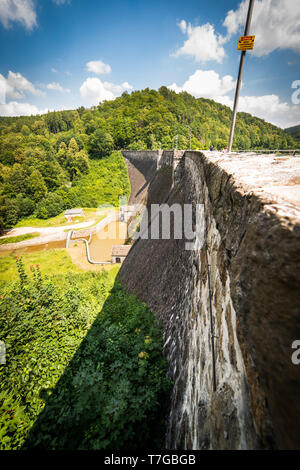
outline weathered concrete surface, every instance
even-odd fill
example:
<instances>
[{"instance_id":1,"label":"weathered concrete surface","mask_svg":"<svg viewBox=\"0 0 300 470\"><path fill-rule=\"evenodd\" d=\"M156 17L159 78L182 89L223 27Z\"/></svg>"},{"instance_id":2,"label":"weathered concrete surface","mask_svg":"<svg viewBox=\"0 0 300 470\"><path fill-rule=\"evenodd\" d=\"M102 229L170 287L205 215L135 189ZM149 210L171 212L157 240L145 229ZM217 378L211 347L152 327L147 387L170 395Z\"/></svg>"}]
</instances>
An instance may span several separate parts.
<instances>
[{"instance_id":1,"label":"weathered concrete surface","mask_svg":"<svg viewBox=\"0 0 300 470\"><path fill-rule=\"evenodd\" d=\"M144 203L147 198L147 194L149 185L156 173L161 153L160 151L122 151L127 166L131 187L131 193L129 201L129 205L138 205Z\"/></svg>"},{"instance_id":2,"label":"weathered concrete surface","mask_svg":"<svg viewBox=\"0 0 300 470\"><path fill-rule=\"evenodd\" d=\"M153 310L157 312L164 329L165 351L169 361L169 373L174 382L168 423L167 448L179 449L300 448L300 405L298 399L300 392L300 367L291 364L292 342L300 337L299 303L300 271L299 246L300 238L299 211L294 183L291 196L286 190L291 179L297 177L299 159L276 163L276 157L240 156L211 153L186 152L178 167L176 182L168 197L168 204L205 204L206 239L208 260L211 267L211 284L216 356L217 392L212 392L212 367L209 318L209 295L205 245L194 251L186 251L185 240L140 240L135 243L120 271L121 280L129 291L134 292ZM156 187L154 201L160 196Z\"/></svg>"},{"instance_id":3,"label":"weathered concrete surface","mask_svg":"<svg viewBox=\"0 0 300 470\"><path fill-rule=\"evenodd\" d=\"M245 154L236 153L224 154L220 152L214 152L204 151L203 154L207 156L211 162L215 162L219 167L227 173L232 175L236 182L243 185L243 191L263 196L264 200L268 199L272 201L274 196L279 200L285 203L290 203L299 206L300 202L300 156L279 156L275 154L261 155L253 153L243 153Z\"/></svg>"}]
</instances>

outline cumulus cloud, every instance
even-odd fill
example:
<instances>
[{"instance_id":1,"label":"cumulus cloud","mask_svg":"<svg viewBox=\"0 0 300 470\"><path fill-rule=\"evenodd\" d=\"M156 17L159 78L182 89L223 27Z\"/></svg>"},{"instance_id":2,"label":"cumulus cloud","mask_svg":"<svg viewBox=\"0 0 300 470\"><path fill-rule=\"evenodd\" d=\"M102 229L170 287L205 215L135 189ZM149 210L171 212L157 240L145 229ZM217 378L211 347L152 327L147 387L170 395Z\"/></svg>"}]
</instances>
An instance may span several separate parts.
<instances>
[{"instance_id":1,"label":"cumulus cloud","mask_svg":"<svg viewBox=\"0 0 300 470\"><path fill-rule=\"evenodd\" d=\"M253 96L240 96L239 100L238 111L246 112L261 118L282 128L290 127L299 124L300 120L300 105L292 105L284 101L280 100L279 96L272 94L271 95ZM199 69L189 77L187 81L181 86L174 83L167 88L179 93L185 91L197 98L201 97L210 99L233 108L233 98L227 94L235 89L235 82L232 76L228 75L221 77L218 73L213 70L204 71Z\"/></svg>"},{"instance_id":2,"label":"cumulus cloud","mask_svg":"<svg viewBox=\"0 0 300 470\"><path fill-rule=\"evenodd\" d=\"M218 73L213 70L208 70L206 71L198 69L194 74L190 76L186 82L181 86L179 86L175 83L169 86L168 88L178 93L182 91L185 91L191 94L197 98L201 97L213 99L217 99L219 97L224 95L234 89L235 85L235 82L232 76L228 75L221 77Z\"/></svg>"},{"instance_id":3,"label":"cumulus cloud","mask_svg":"<svg viewBox=\"0 0 300 470\"><path fill-rule=\"evenodd\" d=\"M69 89L64 89L60 84L56 82L53 82L46 85L46 88L53 91L57 91L66 93L70 93L72 91Z\"/></svg>"},{"instance_id":4,"label":"cumulus cloud","mask_svg":"<svg viewBox=\"0 0 300 470\"><path fill-rule=\"evenodd\" d=\"M131 86L128 82L124 82L120 85L116 85L110 82L104 82L103 84L106 89L112 92L115 96L119 95L125 91L129 91L133 90L133 86Z\"/></svg>"},{"instance_id":5,"label":"cumulus cloud","mask_svg":"<svg viewBox=\"0 0 300 470\"><path fill-rule=\"evenodd\" d=\"M96 61L91 61L86 64L86 67L89 72L92 72L96 74L107 74L111 72L111 68L109 64L106 64L104 63L100 60Z\"/></svg>"},{"instance_id":6,"label":"cumulus cloud","mask_svg":"<svg viewBox=\"0 0 300 470\"><path fill-rule=\"evenodd\" d=\"M21 116L30 115L43 114L48 112L49 110L48 109L40 110L34 105L27 103L21 103L14 101L12 101L6 104L1 104L0 102L0 116Z\"/></svg>"},{"instance_id":7,"label":"cumulus cloud","mask_svg":"<svg viewBox=\"0 0 300 470\"><path fill-rule=\"evenodd\" d=\"M221 63L225 55L224 49L222 46L224 39L221 35L216 34L213 26L209 23L199 26L193 26L189 23L188 25L185 20L181 20L178 25L183 34L186 34L188 38L184 43L173 55L174 57L183 56L190 56L199 62L204 62L212 60Z\"/></svg>"},{"instance_id":8,"label":"cumulus cloud","mask_svg":"<svg viewBox=\"0 0 300 470\"><path fill-rule=\"evenodd\" d=\"M289 103L280 101L280 98L274 94L270 95L254 96L242 96L239 98L238 111L252 114L280 127L285 128L298 125L300 121L300 105L290 105ZM223 96L216 100L232 108L233 108L233 99L227 96Z\"/></svg>"},{"instance_id":9,"label":"cumulus cloud","mask_svg":"<svg viewBox=\"0 0 300 470\"><path fill-rule=\"evenodd\" d=\"M29 93L36 96L41 96L45 94L42 91L38 89L28 80L20 73L16 73L9 71L7 78L0 74L0 82L2 83L1 87L5 87L5 94L7 99L22 99L25 97L25 93Z\"/></svg>"},{"instance_id":10,"label":"cumulus cloud","mask_svg":"<svg viewBox=\"0 0 300 470\"><path fill-rule=\"evenodd\" d=\"M96 105L100 102L107 100L112 100L125 91L131 90L134 88L127 82L125 82L121 85L116 85L112 83L108 82L102 82L99 78L93 77L88 77L85 81L80 88L80 93L86 104L91 105Z\"/></svg>"},{"instance_id":11,"label":"cumulus cloud","mask_svg":"<svg viewBox=\"0 0 300 470\"><path fill-rule=\"evenodd\" d=\"M34 4L32 0L0 0L0 20L2 24L5 28L9 28L13 22L18 22L22 24L26 29L31 30L37 25L37 19Z\"/></svg>"},{"instance_id":12,"label":"cumulus cloud","mask_svg":"<svg viewBox=\"0 0 300 470\"><path fill-rule=\"evenodd\" d=\"M256 35L254 49L250 52L257 56L263 56L268 54L277 49L289 49L300 52L300 2L288 0L256 0L254 6L250 33ZM227 39L238 32L243 32L249 3L248 0L243 0L236 10L230 10L227 15L223 24L227 29Z\"/></svg>"}]
</instances>

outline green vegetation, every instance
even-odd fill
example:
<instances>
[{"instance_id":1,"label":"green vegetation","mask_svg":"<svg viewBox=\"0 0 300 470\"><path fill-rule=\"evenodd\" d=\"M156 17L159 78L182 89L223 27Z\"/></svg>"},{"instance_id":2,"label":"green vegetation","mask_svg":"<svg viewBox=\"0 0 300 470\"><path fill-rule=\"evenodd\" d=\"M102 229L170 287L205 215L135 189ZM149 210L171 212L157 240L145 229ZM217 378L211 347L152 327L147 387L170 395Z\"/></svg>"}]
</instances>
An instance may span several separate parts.
<instances>
[{"instance_id":1,"label":"green vegetation","mask_svg":"<svg viewBox=\"0 0 300 470\"><path fill-rule=\"evenodd\" d=\"M37 233L31 233L27 234L21 235L14 237L9 237L0 239L0 245L3 245L11 243L17 243L22 241L31 239L39 236L41 234Z\"/></svg>"},{"instance_id":2,"label":"green vegetation","mask_svg":"<svg viewBox=\"0 0 300 470\"><path fill-rule=\"evenodd\" d=\"M16 225L16 227L29 227L27 226L34 227L57 227L61 226L70 225L67 221L65 216L63 212L57 216L44 220L29 216L19 221ZM86 222L92 219L97 219L98 216L101 220L102 216L98 215L98 209L94 208L83 208L84 216L80 217L75 217L71 224Z\"/></svg>"},{"instance_id":3,"label":"green vegetation","mask_svg":"<svg viewBox=\"0 0 300 470\"><path fill-rule=\"evenodd\" d=\"M82 269L73 264L71 258L65 249L52 249L45 251L39 251L32 253L22 253L22 260L23 258L26 273L30 275L30 266L34 266L38 265L42 273L51 276L55 275L58 273L63 276L69 273L83 273ZM0 285L4 283L10 283L16 281L18 278L18 273L15 260L15 254L11 254L8 256L0 256Z\"/></svg>"},{"instance_id":4,"label":"green vegetation","mask_svg":"<svg viewBox=\"0 0 300 470\"><path fill-rule=\"evenodd\" d=\"M73 264L67 251L58 249L26 254L16 264L13 255L0 258L0 340L5 341L7 352L7 364L0 367L0 448L144 450L163 447L166 400L171 384L166 377L167 366L162 354L162 336L154 314L141 302L126 293L116 278L118 271L84 272ZM120 150L165 149L174 148L176 135L179 149L190 148L189 136L192 131L191 149L204 149L213 144L217 150L227 146L231 117L231 109L211 100L194 98L187 93L176 94L164 86L157 91L147 89L128 94L90 109L80 108L74 111L53 112L42 116L0 118L0 228L15 226L51 227L67 225L63 213L67 208L84 207L85 216L74 221L99 220L95 208L103 204L117 206L119 195L129 196L130 186L127 170ZM294 148L298 145L290 134L277 127L246 113L238 113L234 149L258 149Z\"/></svg>"},{"instance_id":5,"label":"green vegetation","mask_svg":"<svg viewBox=\"0 0 300 470\"><path fill-rule=\"evenodd\" d=\"M42 116L18 117L14 118L0 117L0 227L9 227L30 216L43 221L56 216L66 209L78 206L95 207L103 203L117 204L118 194L129 195L129 183L126 167L120 153L112 150L129 149L161 149L173 148L175 144L175 137L178 136L178 147L184 149L190 147L189 138L189 127L192 133L191 149L209 148L212 143L219 150L227 145L232 111L228 107L207 99L196 99L186 92L178 94L163 86L158 91L146 89L129 94L125 93L114 101L108 101L90 109L80 108L74 111L53 112ZM239 113L237 118L234 147L239 149L260 148L270 149L293 148L297 146L290 134L277 127L246 113Z\"/></svg>"},{"instance_id":6,"label":"green vegetation","mask_svg":"<svg viewBox=\"0 0 300 470\"><path fill-rule=\"evenodd\" d=\"M19 280L3 289L0 299L0 340L5 341L7 352L7 364L0 367L0 449L36 448L41 449L83 449L144 450L150 447L158 449L163 447L166 398L170 389L170 383L166 376L166 363L163 358L161 333L153 313L133 296L129 296L115 278L117 270L108 272L59 275L43 279L38 267L32 267L29 277L25 272L22 260L17 259Z\"/></svg>"},{"instance_id":7,"label":"green vegetation","mask_svg":"<svg viewBox=\"0 0 300 470\"><path fill-rule=\"evenodd\" d=\"M298 146L299 148L300 140L300 125L296 125L298 126L295 126L285 129L286 132L292 136L294 140L298 142Z\"/></svg>"},{"instance_id":8,"label":"green vegetation","mask_svg":"<svg viewBox=\"0 0 300 470\"><path fill-rule=\"evenodd\" d=\"M34 170L29 176L24 175L23 188L23 193L14 188L11 182L11 189L8 189L8 182L16 176L22 165L15 164L11 167L0 164L3 173L2 184L0 179L0 225L2 219L2 226L17 225L49 226L48 222L43 224L43 220L50 220L50 224L59 215L53 224L67 224L62 213L65 209L73 207L82 207L93 208L105 204L118 205L118 199L119 195L129 196L130 186L126 167L120 152L114 152L109 156L89 163L89 173L73 179L71 187L63 183L55 192L50 192L45 185L42 175L38 175L38 170ZM24 194L29 185L31 189Z\"/></svg>"}]
</instances>

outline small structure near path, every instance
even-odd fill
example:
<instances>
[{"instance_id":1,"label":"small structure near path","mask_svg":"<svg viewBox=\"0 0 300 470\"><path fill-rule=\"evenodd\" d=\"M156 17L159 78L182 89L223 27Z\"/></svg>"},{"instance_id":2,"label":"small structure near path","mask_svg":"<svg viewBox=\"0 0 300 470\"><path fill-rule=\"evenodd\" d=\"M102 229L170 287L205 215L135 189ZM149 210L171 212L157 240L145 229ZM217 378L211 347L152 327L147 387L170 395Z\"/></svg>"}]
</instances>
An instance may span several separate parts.
<instances>
[{"instance_id":1,"label":"small structure near path","mask_svg":"<svg viewBox=\"0 0 300 470\"><path fill-rule=\"evenodd\" d=\"M68 222L70 222L74 220L74 218L79 217L83 217L84 215L83 209L81 208L76 208L72 209L69 209L65 211L64 215L66 218Z\"/></svg>"},{"instance_id":2,"label":"small structure near path","mask_svg":"<svg viewBox=\"0 0 300 470\"><path fill-rule=\"evenodd\" d=\"M112 263L123 263L130 250L132 245L113 245L111 251Z\"/></svg>"}]
</instances>

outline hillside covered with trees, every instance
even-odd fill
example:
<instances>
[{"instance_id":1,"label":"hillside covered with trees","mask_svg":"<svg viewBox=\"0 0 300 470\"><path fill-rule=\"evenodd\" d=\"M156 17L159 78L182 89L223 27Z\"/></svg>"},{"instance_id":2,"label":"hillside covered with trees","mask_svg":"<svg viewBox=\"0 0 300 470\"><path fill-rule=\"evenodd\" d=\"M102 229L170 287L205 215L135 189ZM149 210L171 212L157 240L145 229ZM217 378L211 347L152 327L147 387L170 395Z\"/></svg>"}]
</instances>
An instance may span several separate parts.
<instances>
[{"instance_id":1,"label":"hillside covered with trees","mask_svg":"<svg viewBox=\"0 0 300 470\"><path fill-rule=\"evenodd\" d=\"M285 129L286 132L292 136L294 140L296 140L299 144L300 142L300 125L296 125L298 126L295 126Z\"/></svg>"},{"instance_id":2,"label":"hillside covered with trees","mask_svg":"<svg viewBox=\"0 0 300 470\"><path fill-rule=\"evenodd\" d=\"M191 149L207 149L211 144L220 149L227 145L231 116L231 109L208 99L196 99L186 92L178 94L162 86L158 91L146 89L129 94L125 93L113 101L108 101L90 109L80 108L73 111L52 112L41 116L19 117L12 118L0 117L0 227L9 227L15 225L20 219L34 214L37 218L46 219L54 216L73 206L96 207L100 204L109 202L116 205L120 194L129 194L129 186L127 173L121 154L113 151L126 148L132 150L174 148L176 140L179 149L190 148L190 129L192 134ZM295 148L296 144L292 137L280 128L245 113L239 113L237 120L234 147L239 149L260 148Z\"/></svg>"}]
</instances>

